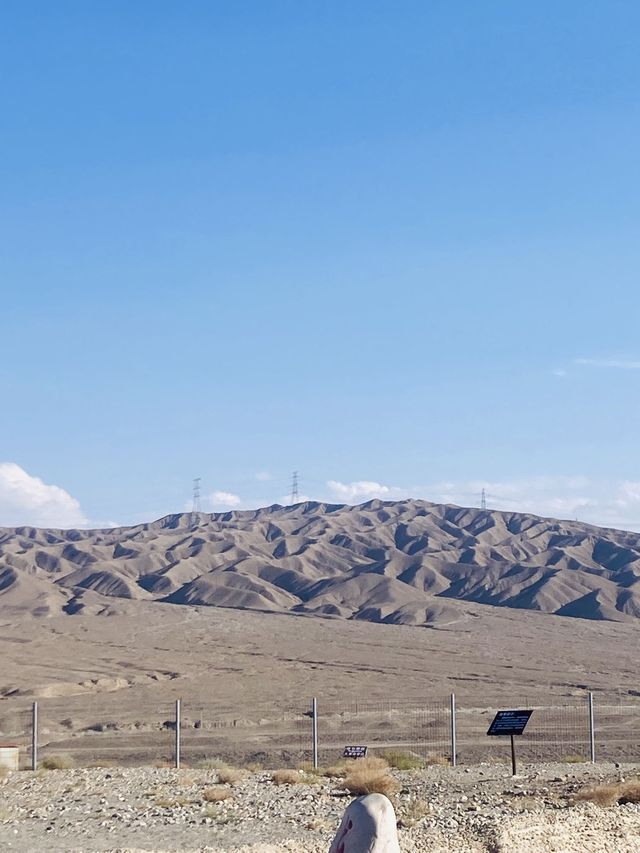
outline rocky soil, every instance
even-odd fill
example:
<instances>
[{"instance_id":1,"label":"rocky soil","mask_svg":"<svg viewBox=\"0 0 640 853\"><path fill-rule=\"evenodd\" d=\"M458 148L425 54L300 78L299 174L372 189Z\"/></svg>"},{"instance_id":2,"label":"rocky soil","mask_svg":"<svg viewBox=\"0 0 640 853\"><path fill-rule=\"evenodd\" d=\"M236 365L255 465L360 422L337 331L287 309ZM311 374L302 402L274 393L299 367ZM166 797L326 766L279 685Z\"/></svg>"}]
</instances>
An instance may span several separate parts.
<instances>
[{"instance_id":1,"label":"rocky soil","mask_svg":"<svg viewBox=\"0 0 640 853\"><path fill-rule=\"evenodd\" d=\"M22 853L37 851L224 851L228 853L326 853L349 796L340 786L340 780L301 775L302 784L274 785L268 772L255 772L236 784L223 786L231 795L222 802L208 802L204 792L219 784L216 770L127 769L105 768L19 772L0 780L0 849ZM546 764L522 768L522 774L514 779L506 766L485 764L469 768L430 767L425 770L393 773L403 786L394 799L403 851L484 851L516 853L543 851L579 851L583 853L623 853L640 850L640 805L617 805L605 808L588 803L573 805L574 793L592 784L632 778L640 771L638 766Z\"/></svg>"}]
</instances>

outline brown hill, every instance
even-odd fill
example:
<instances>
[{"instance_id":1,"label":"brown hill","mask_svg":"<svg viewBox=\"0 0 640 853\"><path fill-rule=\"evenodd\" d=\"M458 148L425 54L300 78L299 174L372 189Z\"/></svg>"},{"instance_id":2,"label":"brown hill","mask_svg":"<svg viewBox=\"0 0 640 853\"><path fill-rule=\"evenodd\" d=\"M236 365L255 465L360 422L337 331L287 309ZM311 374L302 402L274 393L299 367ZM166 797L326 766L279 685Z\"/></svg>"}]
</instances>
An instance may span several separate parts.
<instances>
[{"instance_id":1,"label":"brown hill","mask_svg":"<svg viewBox=\"0 0 640 853\"><path fill-rule=\"evenodd\" d=\"M330 616L396 624L430 625L470 618L459 601L532 610L587 619L632 620L640 615L640 534L521 514L437 505L422 501L381 502L377 500L358 506L331 505L314 502L219 514L178 514L135 527L97 530L0 529L0 613L44 615L130 611L133 599L154 600L176 605L201 605Z\"/></svg>"}]
</instances>

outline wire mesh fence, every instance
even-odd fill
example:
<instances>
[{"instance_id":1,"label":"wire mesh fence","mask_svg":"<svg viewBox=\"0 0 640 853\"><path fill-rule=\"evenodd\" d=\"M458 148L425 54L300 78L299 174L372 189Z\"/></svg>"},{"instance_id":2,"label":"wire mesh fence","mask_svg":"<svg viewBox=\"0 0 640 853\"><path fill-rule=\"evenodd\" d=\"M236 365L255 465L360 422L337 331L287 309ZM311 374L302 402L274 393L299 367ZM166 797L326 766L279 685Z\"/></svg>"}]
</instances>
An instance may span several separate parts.
<instances>
[{"instance_id":1,"label":"wire mesh fence","mask_svg":"<svg viewBox=\"0 0 640 853\"><path fill-rule=\"evenodd\" d=\"M69 757L74 766L159 764L172 766L176 760L178 734L182 763L195 766L216 760L234 764L258 764L266 768L293 766L313 759L313 717L310 700L302 701L297 708L279 708L274 704L248 708L237 714L217 708L214 703L181 704L180 726L177 732L175 699L154 703L145 702L141 696L123 697L119 691L90 698L85 696L51 698L38 701L37 756L40 762L62 755ZM332 702L317 701L317 759L321 766L336 762L346 746L365 745L372 753L397 752L410 753L429 762L450 762L455 754L458 763L506 762L510 761L510 739L486 735L491 721L499 706L493 702L458 703L454 714L449 696L409 702L403 700ZM640 761L640 696L599 695L594 702L594 727L592 731L588 695L558 699L519 697L510 707L534 710L524 734L517 739L518 760L529 763L548 761L590 761L592 744L598 761ZM18 746L21 768L32 766L33 714L31 704L9 698L0 700L0 746Z\"/></svg>"},{"instance_id":2,"label":"wire mesh fence","mask_svg":"<svg viewBox=\"0 0 640 853\"><path fill-rule=\"evenodd\" d=\"M422 703L394 702L355 702L326 705L320 702L318 710L318 738L320 763L332 763L341 755L346 745L365 745L376 752L410 752L426 760L449 758L451 753L449 698L445 700L429 700Z\"/></svg>"},{"instance_id":3,"label":"wire mesh fence","mask_svg":"<svg viewBox=\"0 0 640 853\"><path fill-rule=\"evenodd\" d=\"M285 710L272 706L251 709L251 713L237 714L220 712L212 705L200 705L189 707L185 705L182 713L181 736L181 751L185 762L196 764L215 759L230 763L257 764L267 767L297 764L309 759L311 746L310 721L304 708L297 710Z\"/></svg>"},{"instance_id":4,"label":"wire mesh fence","mask_svg":"<svg viewBox=\"0 0 640 853\"><path fill-rule=\"evenodd\" d=\"M610 694L601 697L595 702L594 715L596 738L596 759L601 760L620 762L633 762L640 761L640 697Z\"/></svg>"},{"instance_id":5,"label":"wire mesh fence","mask_svg":"<svg viewBox=\"0 0 640 853\"><path fill-rule=\"evenodd\" d=\"M517 737L518 758L527 762L560 761L590 761L590 731L588 698L566 699L561 702L533 700L525 696L512 703L512 708L531 709L533 713L523 735ZM456 717L458 761L462 763L493 762L510 761L510 739L486 735L490 724L500 707L496 705L477 707L458 704Z\"/></svg>"},{"instance_id":6,"label":"wire mesh fence","mask_svg":"<svg viewBox=\"0 0 640 853\"><path fill-rule=\"evenodd\" d=\"M0 746L9 747L18 747L19 754L20 769L31 769L31 755L33 724L33 712L31 706L25 707L9 706L3 714L0 720Z\"/></svg>"}]
</instances>

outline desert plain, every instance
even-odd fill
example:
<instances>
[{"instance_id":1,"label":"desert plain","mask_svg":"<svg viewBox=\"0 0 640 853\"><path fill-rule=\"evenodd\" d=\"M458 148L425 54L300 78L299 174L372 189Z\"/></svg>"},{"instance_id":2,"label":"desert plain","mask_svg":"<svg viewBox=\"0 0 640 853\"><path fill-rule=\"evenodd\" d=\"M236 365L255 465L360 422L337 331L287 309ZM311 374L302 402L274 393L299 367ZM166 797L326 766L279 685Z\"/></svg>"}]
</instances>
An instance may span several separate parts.
<instances>
[{"instance_id":1,"label":"desert plain","mask_svg":"<svg viewBox=\"0 0 640 853\"><path fill-rule=\"evenodd\" d=\"M316 696L320 714L320 763L332 761L346 743L368 742L373 750L407 749L434 764L399 777L398 812L419 800L424 814L401 832L402 850L640 850L637 805L616 805L604 811L591 803L569 807L576 790L593 783L634 777L640 750L636 591L640 569L640 536L567 522L412 502L354 507L306 505L216 516L172 516L149 525L105 531L5 530L0 536L0 739L22 746L22 767L29 767L31 703L38 702L40 757L67 755L76 769L13 773L2 785L0 836L6 848L78 850L324 850L346 802L336 781L273 787L268 774L277 767L300 767L311 757L309 706ZM495 708L537 707L538 735L523 743L522 781L511 781L505 745L486 738L484 729ZM222 804L206 805L201 792L217 781L210 761L259 766ZM589 691L595 701L600 764L590 765L586 705ZM459 767L450 769L450 696L454 692L459 711ZM182 770L175 771L175 699L182 701Z\"/></svg>"}]
</instances>

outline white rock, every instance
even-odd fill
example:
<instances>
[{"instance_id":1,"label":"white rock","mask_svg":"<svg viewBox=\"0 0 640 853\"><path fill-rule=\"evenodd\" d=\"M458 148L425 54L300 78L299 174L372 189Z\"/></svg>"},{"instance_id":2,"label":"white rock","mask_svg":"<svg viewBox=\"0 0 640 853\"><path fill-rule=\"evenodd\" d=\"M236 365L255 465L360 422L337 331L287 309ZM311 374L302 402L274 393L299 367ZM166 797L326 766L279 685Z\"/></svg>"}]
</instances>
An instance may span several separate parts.
<instances>
[{"instance_id":1,"label":"white rock","mask_svg":"<svg viewBox=\"0 0 640 853\"><path fill-rule=\"evenodd\" d=\"M330 853L400 853L396 824L396 816L392 805L388 798L380 794L370 794L353 801L345 811L342 822L331 846Z\"/></svg>"}]
</instances>

